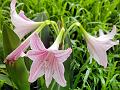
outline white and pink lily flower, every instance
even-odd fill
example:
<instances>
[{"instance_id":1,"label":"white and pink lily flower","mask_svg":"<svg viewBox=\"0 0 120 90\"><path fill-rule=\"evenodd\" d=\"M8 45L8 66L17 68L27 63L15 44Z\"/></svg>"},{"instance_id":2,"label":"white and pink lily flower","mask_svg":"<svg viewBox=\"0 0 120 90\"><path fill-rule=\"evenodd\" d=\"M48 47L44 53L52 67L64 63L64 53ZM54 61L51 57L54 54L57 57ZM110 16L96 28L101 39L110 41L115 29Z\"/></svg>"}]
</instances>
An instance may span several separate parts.
<instances>
[{"instance_id":1,"label":"white and pink lily flower","mask_svg":"<svg viewBox=\"0 0 120 90\"><path fill-rule=\"evenodd\" d=\"M10 7L11 9L10 13L11 11L11 20L13 24L15 27L14 31L18 36L21 40L26 34L27 34L34 30L38 27L39 27L42 22L35 22L31 20L24 15L24 11L21 10L19 14L18 15L15 9L16 1L17 0L12 0L11 3Z\"/></svg>"},{"instance_id":2,"label":"white and pink lily flower","mask_svg":"<svg viewBox=\"0 0 120 90\"><path fill-rule=\"evenodd\" d=\"M39 27L39 25L43 22L35 22L29 19L25 16L23 11L21 10L19 14L19 16L17 13L15 9L16 1L17 0L12 0L10 5L11 11L11 20L12 22L15 27L14 31L18 36L21 40L25 35L34 30L38 27ZM29 39L26 40L22 43L11 53L7 56L4 62L9 62L7 63L12 62L13 62L19 58L20 57L24 56L25 55L24 52L29 46Z\"/></svg>"},{"instance_id":3,"label":"white and pink lily flower","mask_svg":"<svg viewBox=\"0 0 120 90\"><path fill-rule=\"evenodd\" d=\"M30 58L33 62L31 66L29 80L29 82L33 82L37 80L37 78L38 78L44 75L45 74L46 85L48 88L52 80L52 78L54 78L56 82L60 85L64 87L66 86L66 81L64 77L64 67L63 62L67 60L67 59L70 55L72 51L71 47L66 50L58 50L60 42L61 42L61 39L63 35L61 34L63 34L63 30L62 29L56 40L53 44L52 46L47 49L46 49L38 35L39 34L35 34L31 37L30 42L30 46L32 50L29 50L26 55L26 56Z\"/></svg>"},{"instance_id":4,"label":"white and pink lily flower","mask_svg":"<svg viewBox=\"0 0 120 90\"><path fill-rule=\"evenodd\" d=\"M107 66L108 61L107 60L107 56L106 51L115 45L119 44L119 43L118 39L117 41L112 41L112 40L116 33L116 26L113 26L113 28L111 32L106 35L104 35L104 34L101 30L100 33L100 37L96 38L87 33L88 34L84 34L85 36L85 37L87 44L90 55L97 61L97 63L105 67L104 68L108 67Z\"/></svg>"}]
</instances>

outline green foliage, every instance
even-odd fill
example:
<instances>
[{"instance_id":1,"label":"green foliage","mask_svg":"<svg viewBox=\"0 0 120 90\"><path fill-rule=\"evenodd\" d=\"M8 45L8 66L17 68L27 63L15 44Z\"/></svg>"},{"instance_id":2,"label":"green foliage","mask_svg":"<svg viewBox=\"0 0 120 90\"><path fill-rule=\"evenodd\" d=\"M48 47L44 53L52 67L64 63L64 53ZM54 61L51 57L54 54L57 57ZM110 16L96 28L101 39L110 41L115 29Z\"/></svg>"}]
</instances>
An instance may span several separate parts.
<instances>
[{"instance_id":1,"label":"green foliage","mask_svg":"<svg viewBox=\"0 0 120 90\"><path fill-rule=\"evenodd\" d=\"M15 88L16 88L16 87L13 82L11 82L8 76L9 75L6 75L0 74L0 88L1 90L2 85L5 83Z\"/></svg>"},{"instance_id":2,"label":"green foliage","mask_svg":"<svg viewBox=\"0 0 120 90\"><path fill-rule=\"evenodd\" d=\"M28 73L25 65L24 60L23 58L19 58L15 63L9 64L6 63L6 68L8 73L11 80L12 81L14 82L17 87L18 90L30 90L30 88L28 80ZM18 37L14 32L14 31L9 29L5 29L4 31L3 29L3 45L5 56L5 57L15 49L20 43L20 41Z\"/></svg>"},{"instance_id":3,"label":"green foliage","mask_svg":"<svg viewBox=\"0 0 120 90\"><path fill-rule=\"evenodd\" d=\"M120 32L120 0L18 0L17 7L17 11L21 11L19 10L22 9L25 11L26 16L34 20L42 12L46 13L48 19L53 20L57 22L60 27L61 25L61 17L63 20L64 26L66 30L69 28L72 23L77 21L81 23L86 30L91 34L95 36L98 36L98 30L102 28L105 33L109 32L113 25L116 25L118 29L117 28L118 33ZM108 54L108 67L104 69L103 67L99 65L93 60L91 64L89 64L90 58L87 48L86 43L83 38L78 28L74 27L69 33L70 39L70 43L72 44L73 52L72 54L70 67L64 69L66 70L70 69L72 72L72 78L70 90L119 90L120 86L120 49L120 45L116 46L112 48L107 52ZM0 61L2 65L3 57L3 51L2 36L1 31L5 32L6 28L9 30L13 29L13 27L10 23L10 15L9 10L10 12L9 3L10 5L10 0L0 0ZM41 86L44 86L44 81L43 77L42 77L39 82L41 82L40 88L41 90ZM17 39L13 44L12 42L10 46L18 46L15 44L19 44ZM117 34L115 38L119 40L120 38L120 34L118 34ZM7 54L11 51L17 47L13 47L15 48L8 48L9 52ZM52 89L54 85L55 84L53 80L53 84L51 85ZM9 39L8 41L4 40L7 43L9 43ZM67 43L65 43L65 46L68 47ZM11 86L11 85L12 84L8 83L7 84ZM58 88L58 90L63 90L59 88ZM3 37L7 37L6 35ZM43 35L42 37L45 39Z\"/></svg>"}]
</instances>

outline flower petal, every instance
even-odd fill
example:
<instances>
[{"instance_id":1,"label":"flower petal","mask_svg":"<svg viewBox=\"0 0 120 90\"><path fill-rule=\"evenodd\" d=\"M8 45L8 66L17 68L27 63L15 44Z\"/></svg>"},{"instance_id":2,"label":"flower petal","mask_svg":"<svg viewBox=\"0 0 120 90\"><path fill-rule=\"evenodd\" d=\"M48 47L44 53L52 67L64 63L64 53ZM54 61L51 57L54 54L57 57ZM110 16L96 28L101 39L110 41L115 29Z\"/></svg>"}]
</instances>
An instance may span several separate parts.
<instances>
[{"instance_id":1,"label":"flower petal","mask_svg":"<svg viewBox=\"0 0 120 90\"><path fill-rule=\"evenodd\" d=\"M102 30L100 28L99 30L99 36L103 36L104 34Z\"/></svg>"},{"instance_id":2,"label":"flower petal","mask_svg":"<svg viewBox=\"0 0 120 90\"><path fill-rule=\"evenodd\" d=\"M41 23L42 22L35 22L31 20L28 20L28 19L24 14L22 10L19 15L17 13L15 9L16 0L12 0L11 5L11 20L13 24L15 27L15 32L19 37L21 39L27 34L37 28ZM20 35L23 34L25 35Z\"/></svg>"},{"instance_id":3,"label":"flower petal","mask_svg":"<svg viewBox=\"0 0 120 90\"><path fill-rule=\"evenodd\" d=\"M43 59L47 56L47 52L43 50L39 51L40 50L29 50L26 55L28 57L32 60L45 60Z\"/></svg>"},{"instance_id":4,"label":"flower petal","mask_svg":"<svg viewBox=\"0 0 120 90\"><path fill-rule=\"evenodd\" d=\"M106 35L102 35L96 39L100 40L98 41L103 41L113 39L116 34L116 26L114 24L112 31Z\"/></svg>"},{"instance_id":5,"label":"flower petal","mask_svg":"<svg viewBox=\"0 0 120 90\"><path fill-rule=\"evenodd\" d=\"M11 20L15 27L17 27L26 26L27 24L27 26L33 24L33 20L32 22L27 20L26 20L17 14L16 10L15 9L16 0L12 0L11 5Z\"/></svg>"},{"instance_id":6,"label":"flower petal","mask_svg":"<svg viewBox=\"0 0 120 90\"><path fill-rule=\"evenodd\" d=\"M9 63L9 61L13 61L18 59L22 54L23 56L23 52L29 47L29 40L27 40L21 44L11 53L6 57L5 61L6 63L6 59Z\"/></svg>"},{"instance_id":7,"label":"flower petal","mask_svg":"<svg viewBox=\"0 0 120 90\"><path fill-rule=\"evenodd\" d=\"M10 5L11 9L11 11L14 11L15 10L16 0L12 0Z\"/></svg>"},{"instance_id":8,"label":"flower petal","mask_svg":"<svg viewBox=\"0 0 120 90\"><path fill-rule=\"evenodd\" d=\"M46 85L47 89L48 88L52 80L52 74L50 74L49 77L45 77ZM45 76L46 76L46 75L45 74Z\"/></svg>"},{"instance_id":9,"label":"flower petal","mask_svg":"<svg viewBox=\"0 0 120 90\"><path fill-rule=\"evenodd\" d=\"M100 46L102 45L96 45L94 42L94 45L89 43L87 44L90 54L92 55L90 56L94 56L93 57L98 63L99 64L105 67L106 69L107 65L107 55L105 50L103 50L105 49ZM91 43L93 43L92 41Z\"/></svg>"},{"instance_id":10,"label":"flower petal","mask_svg":"<svg viewBox=\"0 0 120 90\"><path fill-rule=\"evenodd\" d=\"M31 66L30 71L30 75L28 80L29 82L33 82L37 80L37 78L43 76L45 72L44 64L46 64L41 60L34 60Z\"/></svg>"},{"instance_id":11,"label":"flower petal","mask_svg":"<svg viewBox=\"0 0 120 90\"><path fill-rule=\"evenodd\" d=\"M70 55L72 53L72 49L70 48L66 49L68 50L56 50L52 51L55 55L55 56L59 62L64 62L66 59L67 61L67 59Z\"/></svg>"},{"instance_id":12,"label":"flower petal","mask_svg":"<svg viewBox=\"0 0 120 90\"><path fill-rule=\"evenodd\" d=\"M35 28L39 26L40 24L40 22L35 22L26 20L18 15L15 10L14 12L13 10L13 12L11 12L11 20L12 22L15 27L29 27L30 25L31 28Z\"/></svg>"},{"instance_id":13,"label":"flower petal","mask_svg":"<svg viewBox=\"0 0 120 90\"><path fill-rule=\"evenodd\" d=\"M48 88L52 80L53 71L54 59L55 59L53 55L54 54L49 53L47 56L46 60L45 69L45 77L46 85Z\"/></svg>"},{"instance_id":14,"label":"flower petal","mask_svg":"<svg viewBox=\"0 0 120 90\"><path fill-rule=\"evenodd\" d=\"M111 39L113 39L117 32L116 30L116 26L114 25L111 32L106 35Z\"/></svg>"},{"instance_id":15,"label":"flower petal","mask_svg":"<svg viewBox=\"0 0 120 90\"><path fill-rule=\"evenodd\" d=\"M30 43L31 49L36 50L46 50L45 46L44 45L38 35L38 34L35 33L32 37L31 36Z\"/></svg>"},{"instance_id":16,"label":"flower petal","mask_svg":"<svg viewBox=\"0 0 120 90\"><path fill-rule=\"evenodd\" d=\"M24 15L24 11L20 10L19 15L19 16L28 21L30 21L35 22L31 20Z\"/></svg>"},{"instance_id":17,"label":"flower petal","mask_svg":"<svg viewBox=\"0 0 120 90\"><path fill-rule=\"evenodd\" d=\"M57 61L54 65L54 72L53 77L58 84L64 87L66 86L66 81L64 77L64 67L62 63L57 63Z\"/></svg>"},{"instance_id":18,"label":"flower petal","mask_svg":"<svg viewBox=\"0 0 120 90\"><path fill-rule=\"evenodd\" d=\"M105 42L103 45L103 47L106 51L115 45L118 45L119 43L118 39L117 41L108 40L110 41Z\"/></svg>"},{"instance_id":19,"label":"flower petal","mask_svg":"<svg viewBox=\"0 0 120 90\"><path fill-rule=\"evenodd\" d=\"M19 37L21 39L26 35L31 32L31 26L27 27L18 27L20 28L16 27L15 27L14 31ZM33 28L33 30L34 30L34 29Z\"/></svg>"}]
</instances>

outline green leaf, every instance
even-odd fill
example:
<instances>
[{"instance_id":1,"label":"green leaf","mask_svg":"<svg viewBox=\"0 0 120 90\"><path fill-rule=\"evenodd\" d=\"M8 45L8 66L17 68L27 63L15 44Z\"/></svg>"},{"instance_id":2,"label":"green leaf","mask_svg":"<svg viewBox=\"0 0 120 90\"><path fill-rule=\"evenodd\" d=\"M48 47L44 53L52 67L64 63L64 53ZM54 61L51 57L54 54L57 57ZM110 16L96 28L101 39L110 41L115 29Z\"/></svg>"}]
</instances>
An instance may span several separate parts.
<instances>
[{"instance_id":1,"label":"green leaf","mask_svg":"<svg viewBox=\"0 0 120 90\"><path fill-rule=\"evenodd\" d=\"M9 28L6 27L3 31L3 40L4 52L5 56L6 56L12 52L15 48L18 48L16 47L20 44L20 40L19 37L13 32L15 31L13 31Z\"/></svg>"},{"instance_id":2,"label":"green leaf","mask_svg":"<svg viewBox=\"0 0 120 90\"><path fill-rule=\"evenodd\" d=\"M14 83L10 81L9 77L6 75L0 74L0 82L2 82L8 84L10 86L15 87L16 88L14 84ZM13 85L14 85L14 86L13 86Z\"/></svg>"},{"instance_id":3,"label":"green leaf","mask_svg":"<svg viewBox=\"0 0 120 90\"><path fill-rule=\"evenodd\" d=\"M2 69L6 68L5 64L0 64L0 69Z\"/></svg>"}]
</instances>

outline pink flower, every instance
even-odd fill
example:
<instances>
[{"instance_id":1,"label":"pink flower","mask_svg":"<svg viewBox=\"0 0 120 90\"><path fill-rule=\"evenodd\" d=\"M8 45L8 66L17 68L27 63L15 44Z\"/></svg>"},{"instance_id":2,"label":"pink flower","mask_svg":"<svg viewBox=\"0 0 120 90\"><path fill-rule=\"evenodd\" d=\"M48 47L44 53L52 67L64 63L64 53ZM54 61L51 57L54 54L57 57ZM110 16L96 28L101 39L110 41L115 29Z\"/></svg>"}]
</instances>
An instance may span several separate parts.
<instances>
[{"instance_id":1,"label":"pink flower","mask_svg":"<svg viewBox=\"0 0 120 90\"><path fill-rule=\"evenodd\" d=\"M29 39L27 39L22 43L12 52L7 56L4 62L11 63L18 59L20 57L21 57L25 56L25 52L24 54L25 50L29 47Z\"/></svg>"},{"instance_id":2,"label":"pink flower","mask_svg":"<svg viewBox=\"0 0 120 90\"><path fill-rule=\"evenodd\" d=\"M105 67L106 69L108 61L107 60L107 56L106 51L115 45L119 44L119 43L118 39L117 41L112 41L111 38L112 40L116 33L116 28L117 27L113 26L113 30L109 33L106 35L105 36L101 30L100 33L100 37L96 38L88 34L84 34L87 36L85 36L88 48L90 54L97 62L99 64Z\"/></svg>"},{"instance_id":3,"label":"pink flower","mask_svg":"<svg viewBox=\"0 0 120 90\"><path fill-rule=\"evenodd\" d=\"M38 27L39 27L42 22L35 22L29 19L25 16L23 11L21 10L19 14L19 16L17 13L15 9L16 1L17 0L12 0L11 3L10 7L11 9L11 20L13 24L15 27L14 32L18 35L21 40L25 35L34 30Z\"/></svg>"},{"instance_id":4,"label":"pink flower","mask_svg":"<svg viewBox=\"0 0 120 90\"><path fill-rule=\"evenodd\" d=\"M11 3L10 8L11 6L11 20L14 26L15 26L15 30L14 31L19 37L21 39L27 34L38 27L41 23L42 22L35 22L29 19L25 16L23 11L21 10L18 16L18 14L17 14L15 9L16 1L17 0L12 0ZM8 63L13 62L19 58L20 57L24 56L25 55L24 52L29 46L29 38L22 43L11 53L7 56L4 62L6 62L7 60Z\"/></svg>"},{"instance_id":5,"label":"pink flower","mask_svg":"<svg viewBox=\"0 0 120 90\"><path fill-rule=\"evenodd\" d=\"M62 36L61 37L62 33L60 33L57 38L53 45L50 48L46 49L38 35L36 34L33 35L30 40L30 45L32 50L28 51L26 55L28 57L32 60L33 60L33 62L31 66L29 80L29 82L33 82L37 80L37 78L38 78L44 75L45 74L46 85L48 88L52 80L52 76L54 78L57 83L64 87L65 85L66 87L66 81L64 77L64 69L63 62L67 60L67 59L70 55L72 51L71 47L66 50L58 50L59 44L61 40Z\"/></svg>"}]
</instances>

